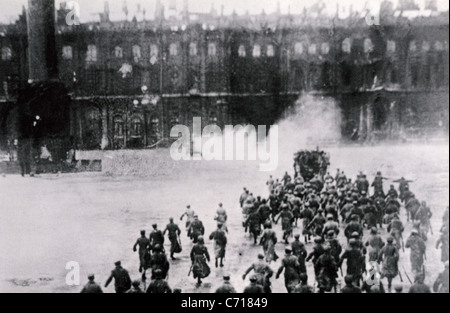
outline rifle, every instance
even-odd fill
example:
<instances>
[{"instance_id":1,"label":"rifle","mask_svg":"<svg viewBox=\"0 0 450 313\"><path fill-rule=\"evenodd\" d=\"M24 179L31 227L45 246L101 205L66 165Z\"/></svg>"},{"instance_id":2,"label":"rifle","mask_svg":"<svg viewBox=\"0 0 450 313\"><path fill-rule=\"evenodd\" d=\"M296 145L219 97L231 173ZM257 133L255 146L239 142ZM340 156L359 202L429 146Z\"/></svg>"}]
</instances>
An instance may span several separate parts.
<instances>
[{"instance_id":1,"label":"rifle","mask_svg":"<svg viewBox=\"0 0 450 313\"><path fill-rule=\"evenodd\" d=\"M398 272L400 280L402 283L404 282L403 279L400 269Z\"/></svg>"},{"instance_id":2,"label":"rifle","mask_svg":"<svg viewBox=\"0 0 450 313\"><path fill-rule=\"evenodd\" d=\"M190 269L187 276L189 277L193 269L193 265L191 265Z\"/></svg>"},{"instance_id":3,"label":"rifle","mask_svg":"<svg viewBox=\"0 0 450 313\"><path fill-rule=\"evenodd\" d=\"M402 267L403 269L407 278L411 285L413 285L412 281L411 280L407 273L407 272L404 267L403 265Z\"/></svg>"}]
</instances>

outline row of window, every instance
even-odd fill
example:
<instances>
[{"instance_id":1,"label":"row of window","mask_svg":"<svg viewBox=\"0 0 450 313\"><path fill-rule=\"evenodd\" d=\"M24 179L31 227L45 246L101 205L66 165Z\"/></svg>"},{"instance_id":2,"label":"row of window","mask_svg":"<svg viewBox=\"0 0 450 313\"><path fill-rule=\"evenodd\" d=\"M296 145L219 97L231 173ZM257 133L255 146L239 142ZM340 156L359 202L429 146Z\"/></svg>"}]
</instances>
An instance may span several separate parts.
<instances>
[{"instance_id":1,"label":"row of window","mask_svg":"<svg viewBox=\"0 0 450 313\"><path fill-rule=\"evenodd\" d=\"M319 47L314 43L307 46L308 54L315 55L320 48L320 52L325 55L329 53L331 46L327 43L322 43ZM95 63L98 59L98 51L96 45L88 45L86 56L86 61ZM418 51L421 47L421 50L426 52L431 50L432 44L427 41L423 41L420 48L415 41L411 41L408 49L412 52ZM70 46L64 46L62 50L62 57L66 60L73 60L73 48ZM141 46L135 45L132 48L132 55L135 62L139 62L142 58ZM6 61L11 60L12 56L11 48L7 47L1 47L1 60ZM150 46L150 62L156 63L159 52L158 46L154 44ZM345 53L350 53L352 48L352 39L346 38L342 43L341 49ZM298 41L294 46L294 53L301 56L305 51L306 44ZM364 39L364 53L371 53L374 49L374 45L370 38ZM262 47L256 43L252 50L252 56L258 59L262 54ZM179 53L179 45L173 42L169 47L169 54L176 57ZM192 56L198 56L198 50L197 43L193 42L189 44L189 54ZM216 56L217 52L216 43L208 43L208 56ZM443 51L446 47L446 42L436 41L433 45L434 51ZM387 44L387 52L392 53L396 53L396 42L388 39ZM120 46L114 47L113 56L120 60L124 55L123 50ZM265 51L268 57L275 57L275 46L268 44ZM247 50L245 45L240 45L238 49L238 57L247 57Z\"/></svg>"}]
</instances>

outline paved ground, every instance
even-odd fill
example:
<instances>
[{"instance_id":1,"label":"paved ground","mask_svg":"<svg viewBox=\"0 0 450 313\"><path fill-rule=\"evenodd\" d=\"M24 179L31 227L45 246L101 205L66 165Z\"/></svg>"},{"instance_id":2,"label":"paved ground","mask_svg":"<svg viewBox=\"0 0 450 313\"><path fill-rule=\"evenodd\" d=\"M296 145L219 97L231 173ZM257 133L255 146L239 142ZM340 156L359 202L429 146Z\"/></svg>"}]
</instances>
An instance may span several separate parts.
<instances>
[{"instance_id":1,"label":"paved ground","mask_svg":"<svg viewBox=\"0 0 450 313\"><path fill-rule=\"evenodd\" d=\"M223 202L230 217L229 227L230 235L225 269L213 270L203 287L196 289L193 277L187 277L190 265L188 254L192 245L183 232L182 237L184 250L179 260L171 263L169 283L174 288L180 287L186 292L212 292L217 285L224 271L232 273L232 282L239 292L247 285L240 277L262 249L243 234L241 213L237 203L242 187L246 186L257 195L267 196L265 184L268 174L259 172L256 163L236 162L202 162L186 164L157 177L114 177L98 174L62 175L58 177L50 175L33 178L24 178L17 176L0 177L1 218L0 223L0 292L79 292L81 287L69 287L65 283L67 261L77 261L81 265L82 285L88 272L96 273L97 280L103 284L113 267L113 262L120 259L131 274L132 278L138 278L138 255L132 252L132 247L142 228L150 231L151 223L158 223L162 229L172 215L178 219L187 204L191 204L205 224L207 235L214 230L213 216L219 202ZM331 153L332 173L338 168L343 169L348 176L355 177L360 170L367 172L370 180L377 170L382 170L385 177L397 179L402 176L417 180L411 186L419 199L428 201L435 214L432 221L435 234L428 242L427 282L431 283L443 268L439 258L440 254L434 247L444 210L449 201L449 145L427 145L405 146L346 147L326 149ZM287 170L292 171L292 151L282 151L279 168L273 176L280 176ZM410 274L409 251L401 255L401 262ZM274 292L286 292L281 278L273 283ZM278 254L283 255L284 244L277 244ZM279 262L271 265L275 271L279 267ZM312 268L310 264L308 270L312 280ZM282 235L280 228L276 226L278 236ZM114 292L111 285L105 292ZM212 244L208 243L212 255ZM163 167L170 163L165 161Z\"/></svg>"}]
</instances>

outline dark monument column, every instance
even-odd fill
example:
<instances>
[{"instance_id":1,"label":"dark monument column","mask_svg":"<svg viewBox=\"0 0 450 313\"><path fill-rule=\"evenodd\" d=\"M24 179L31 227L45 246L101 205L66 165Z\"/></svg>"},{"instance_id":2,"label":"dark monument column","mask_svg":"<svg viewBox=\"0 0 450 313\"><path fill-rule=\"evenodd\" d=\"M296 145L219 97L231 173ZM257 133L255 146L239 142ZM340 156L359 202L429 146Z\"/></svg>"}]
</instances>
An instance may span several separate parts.
<instances>
[{"instance_id":1,"label":"dark monument column","mask_svg":"<svg viewBox=\"0 0 450 313\"><path fill-rule=\"evenodd\" d=\"M55 26L56 19L55 16L55 5L54 0L28 0L28 12L27 17L28 39L29 69L29 78L33 81L45 81L58 78L58 73L57 60Z\"/></svg>"}]
</instances>

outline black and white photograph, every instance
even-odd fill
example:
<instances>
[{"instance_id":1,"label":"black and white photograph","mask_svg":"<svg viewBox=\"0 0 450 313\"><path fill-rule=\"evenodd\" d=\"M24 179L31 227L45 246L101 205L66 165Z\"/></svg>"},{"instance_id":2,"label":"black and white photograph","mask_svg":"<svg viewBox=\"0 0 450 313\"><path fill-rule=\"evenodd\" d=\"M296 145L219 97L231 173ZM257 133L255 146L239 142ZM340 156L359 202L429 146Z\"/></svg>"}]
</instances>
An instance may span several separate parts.
<instances>
[{"instance_id":1,"label":"black and white photograph","mask_svg":"<svg viewBox=\"0 0 450 313\"><path fill-rule=\"evenodd\" d=\"M276 309L268 294L310 293L449 293L449 2L439 0L0 0L0 293L147 293L188 294L171 304L177 309ZM199 294L233 293L224 302Z\"/></svg>"}]
</instances>

